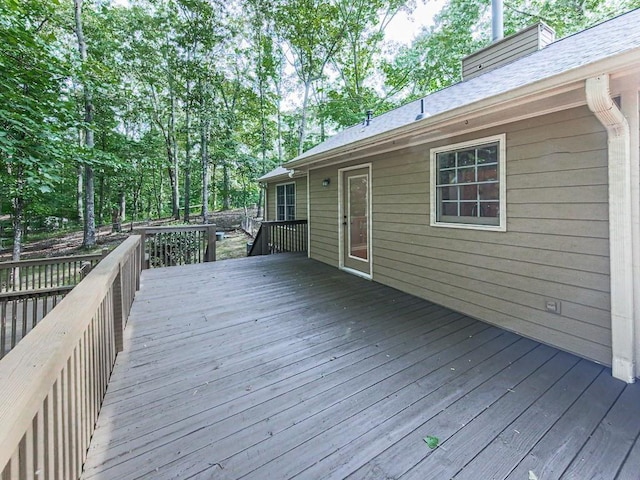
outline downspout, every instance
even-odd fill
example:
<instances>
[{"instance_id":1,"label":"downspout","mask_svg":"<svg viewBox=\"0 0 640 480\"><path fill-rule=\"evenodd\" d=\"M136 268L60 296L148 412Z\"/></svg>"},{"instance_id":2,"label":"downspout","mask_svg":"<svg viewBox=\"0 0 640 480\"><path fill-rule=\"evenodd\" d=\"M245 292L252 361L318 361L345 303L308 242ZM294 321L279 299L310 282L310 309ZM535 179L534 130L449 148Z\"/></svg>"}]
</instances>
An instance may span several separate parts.
<instances>
[{"instance_id":1,"label":"downspout","mask_svg":"<svg viewBox=\"0 0 640 480\"><path fill-rule=\"evenodd\" d=\"M612 364L613 376L628 383L634 383L637 374L635 362L636 354L634 312L634 285L632 257L632 211L631 188L630 135L629 125L625 117L612 99L609 90L609 74L604 74L586 80L586 100L590 109L605 128L608 136L608 182L610 266L611 321L612 339Z\"/></svg>"}]
</instances>

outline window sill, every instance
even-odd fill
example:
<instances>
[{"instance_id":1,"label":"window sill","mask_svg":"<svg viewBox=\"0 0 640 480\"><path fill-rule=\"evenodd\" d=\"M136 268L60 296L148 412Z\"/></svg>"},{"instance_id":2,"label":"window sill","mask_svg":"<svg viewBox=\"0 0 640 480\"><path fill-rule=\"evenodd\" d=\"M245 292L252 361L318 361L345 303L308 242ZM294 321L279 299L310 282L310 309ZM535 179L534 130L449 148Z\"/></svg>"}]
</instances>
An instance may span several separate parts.
<instances>
[{"instance_id":1,"label":"window sill","mask_svg":"<svg viewBox=\"0 0 640 480\"><path fill-rule=\"evenodd\" d=\"M431 222L429 226L440 228L452 228L456 229L479 230L484 231L503 232L507 232L506 225L491 225L471 224L457 223L435 222Z\"/></svg>"}]
</instances>

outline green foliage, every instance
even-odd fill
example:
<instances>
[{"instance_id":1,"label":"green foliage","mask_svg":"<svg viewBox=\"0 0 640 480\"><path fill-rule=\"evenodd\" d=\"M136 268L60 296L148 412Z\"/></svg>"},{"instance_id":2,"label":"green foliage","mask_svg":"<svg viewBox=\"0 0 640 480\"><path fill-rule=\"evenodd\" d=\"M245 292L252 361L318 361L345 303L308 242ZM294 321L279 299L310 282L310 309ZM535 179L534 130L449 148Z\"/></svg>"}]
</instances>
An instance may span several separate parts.
<instances>
[{"instance_id":1,"label":"green foliage","mask_svg":"<svg viewBox=\"0 0 640 480\"><path fill-rule=\"evenodd\" d=\"M34 0L20 1L0 0L0 10L5 12L0 23L0 68L3 73L0 79L0 173L3 177L2 196L26 196L49 192L59 179L58 172L62 161L71 152L64 136L71 123L71 104L64 96L66 63L57 50L54 28L51 24L57 2L44 3Z\"/></svg>"}]
</instances>

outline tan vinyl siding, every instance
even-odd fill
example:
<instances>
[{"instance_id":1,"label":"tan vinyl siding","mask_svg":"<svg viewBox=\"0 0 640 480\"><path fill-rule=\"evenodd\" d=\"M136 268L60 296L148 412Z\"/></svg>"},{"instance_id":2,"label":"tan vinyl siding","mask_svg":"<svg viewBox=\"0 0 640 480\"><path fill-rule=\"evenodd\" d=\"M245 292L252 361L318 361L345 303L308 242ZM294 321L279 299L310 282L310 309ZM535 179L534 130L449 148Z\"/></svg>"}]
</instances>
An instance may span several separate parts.
<instances>
[{"instance_id":1,"label":"tan vinyl siding","mask_svg":"<svg viewBox=\"0 0 640 480\"><path fill-rule=\"evenodd\" d=\"M535 24L517 33L492 44L487 47L464 58L462 62L463 78L467 80L511 62L519 58L534 52L553 42L555 36L552 30L547 26L543 24Z\"/></svg>"},{"instance_id":2,"label":"tan vinyl siding","mask_svg":"<svg viewBox=\"0 0 640 480\"><path fill-rule=\"evenodd\" d=\"M338 204L337 199L338 185L337 166L323 169L309 171L309 192L311 200L309 205L310 229L313 233L310 236L309 253L312 258L334 266L338 266ZM330 178L330 184L325 187L321 184L325 178Z\"/></svg>"},{"instance_id":3,"label":"tan vinyl siding","mask_svg":"<svg viewBox=\"0 0 640 480\"><path fill-rule=\"evenodd\" d=\"M373 279L478 318L606 364L611 362L607 184L607 154L606 133L585 107L518 122L510 125L364 160L372 161ZM497 232L429 227L429 153L432 148L506 132L507 232ZM337 199L337 166L311 171L311 256L338 266ZM556 299L562 302L560 316L545 311L545 299ZM321 188L321 177L333 177L330 189Z\"/></svg>"},{"instance_id":4,"label":"tan vinyl siding","mask_svg":"<svg viewBox=\"0 0 640 480\"><path fill-rule=\"evenodd\" d=\"M267 220L272 221L276 220L276 186L289 183L295 183L296 187L296 207L295 220L302 220L307 219L307 177L296 177L296 178L277 181L268 184L267 193L267 206L266 210L267 214Z\"/></svg>"}]
</instances>

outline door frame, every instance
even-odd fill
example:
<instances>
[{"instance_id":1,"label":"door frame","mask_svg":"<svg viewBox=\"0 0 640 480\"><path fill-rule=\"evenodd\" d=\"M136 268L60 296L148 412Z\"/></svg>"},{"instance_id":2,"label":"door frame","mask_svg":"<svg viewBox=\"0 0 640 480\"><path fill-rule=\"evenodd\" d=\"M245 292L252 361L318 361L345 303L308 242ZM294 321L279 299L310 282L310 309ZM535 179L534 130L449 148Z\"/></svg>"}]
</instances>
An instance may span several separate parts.
<instances>
[{"instance_id":1,"label":"door frame","mask_svg":"<svg viewBox=\"0 0 640 480\"><path fill-rule=\"evenodd\" d=\"M372 237L372 163L368 163L351 166L338 169L338 245L339 269L370 280L373 278ZM345 229L343 223L343 217L345 213L344 196L344 173L353 170L359 170L361 169L368 169L368 174L367 195L368 199L367 224L367 254L369 269L368 273L345 266L344 260L345 252Z\"/></svg>"}]
</instances>

